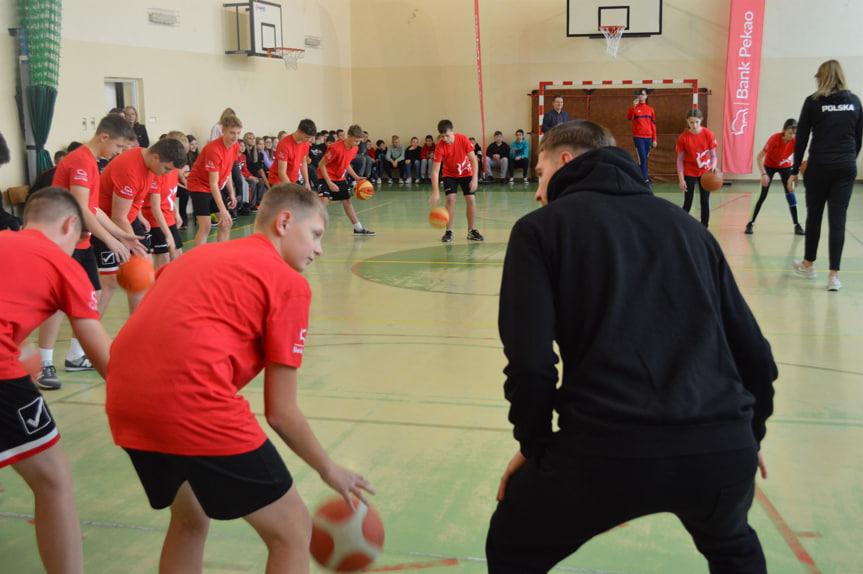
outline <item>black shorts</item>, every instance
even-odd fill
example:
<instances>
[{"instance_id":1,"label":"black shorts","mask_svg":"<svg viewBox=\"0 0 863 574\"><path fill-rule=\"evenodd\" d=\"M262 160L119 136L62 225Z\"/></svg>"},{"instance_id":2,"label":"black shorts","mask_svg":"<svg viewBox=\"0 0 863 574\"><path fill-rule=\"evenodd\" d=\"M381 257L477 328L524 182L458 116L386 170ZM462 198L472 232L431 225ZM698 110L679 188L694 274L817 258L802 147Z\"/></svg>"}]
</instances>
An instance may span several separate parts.
<instances>
[{"instance_id":1,"label":"black shorts","mask_svg":"<svg viewBox=\"0 0 863 574\"><path fill-rule=\"evenodd\" d=\"M164 509L172 504L181 485L187 480L206 514L213 519L228 520L246 516L274 502L286 494L292 486L293 479L273 444L267 439L260 447L247 453L225 456L185 456L126 449L147 495L152 509Z\"/></svg>"},{"instance_id":2,"label":"black shorts","mask_svg":"<svg viewBox=\"0 0 863 574\"><path fill-rule=\"evenodd\" d=\"M6 466L30 457L56 444L59 440L59 433L46 403L28 375L17 379L0 380L0 467Z\"/></svg>"},{"instance_id":3,"label":"black shorts","mask_svg":"<svg viewBox=\"0 0 863 574\"><path fill-rule=\"evenodd\" d=\"M151 240L153 253L158 254L165 254L169 252L167 241L160 227L153 227L151 230ZM182 248L183 243L178 231L176 224L171 224L169 229L174 239L175 245L178 248Z\"/></svg>"},{"instance_id":4,"label":"black shorts","mask_svg":"<svg viewBox=\"0 0 863 574\"><path fill-rule=\"evenodd\" d=\"M101 290L101 286L99 278L98 267L92 246L85 249L75 249L72 256L84 269L95 291Z\"/></svg>"},{"instance_id":5,"label":"black shorts","mask_svg":"<svg viewBox=\"0 0 863 574\"><path fill-rule=\"evenodd\" d=\"M324 197L331 201L341 201L350 199L351 195L351 186L346 180L334 181L332 182L340 189L336 192L331 192L325 180L320 180L318 197Z\"/></svg>"},{"instance_id":6,"label":"black shorts","mask_svg":"<svg viewBox=\"0 0 863 574\"><path fill-rule=\"evenodd\" d=\"M216 212L216 205L211 192L205 192L190 191L189 194L192 201L194 215L197 217L209 217L211 213Z\"/></svg>"},{"instance_id":7,"label":"black shorts","mask_svg":"<svg viewBox=\"0 0 863 574\"><path fill-rule=\"evenodd\" d=\"M92 235L91 240L91 245L98 269L100 274L112 274L117 272L119 264L114 253L98 238ZM144 238L138 241L147 249L148 253L152 253L151 241L152 235L144 231L144 226L137 218L131 224L134 234Z\"/></svg>"},{"instance_id":8,"label":"black shorts","mask_svg":"<svg viewBox=\"0 0 863 574\"><path fill-rule=\"evenodd\" d=\"M470 190L472 176L458 178L454 177L443 177L443 186L445 195L457 194L459 185L461 188L464 196L475 195L475 192Z\"/></svg>"}]
</instances>

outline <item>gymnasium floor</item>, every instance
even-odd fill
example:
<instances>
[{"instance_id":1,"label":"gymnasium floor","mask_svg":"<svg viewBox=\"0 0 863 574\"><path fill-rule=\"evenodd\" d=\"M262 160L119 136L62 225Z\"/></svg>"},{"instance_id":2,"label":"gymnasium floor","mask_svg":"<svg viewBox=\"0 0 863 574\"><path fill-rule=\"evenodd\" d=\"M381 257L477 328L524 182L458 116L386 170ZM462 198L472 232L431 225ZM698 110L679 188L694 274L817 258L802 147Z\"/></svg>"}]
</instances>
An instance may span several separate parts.
<instances>
[{"instance_id":1,"label":"gymnasium floor","mask_svg":"<svg viewBox=\"0 0 863 574\"><path fill-rule=\"evenodd\" d=\"M337 461L364 473L379 491L373 502L383 517L387 538L377 571L414 570L455 574L484 572L484 539L500 474L515 450L502 391L504 359L496 331L498 282L509 229L518 217L535 208L534 186L482 186L477 197L484 244L466 241L463 202L458 203L455 240L450 246L439 243L440 232L427 224L429 187L383 186L370 201L354 203L364 224L380 234L376 238L354 239L340 205L330 205L331 224L324 239L324 254L305 272L313 291L310 332L301 377L300 403L319 438ZM771 574L859 574L863 569L863 465L860 461L863 426L863 210L859 184L850 208L840 293L826 293L826 221L816 281L806 281L789 272L790 260L802 255L803 241L795 235L776 181L751 237L742 233L758 191L755 184L734 184L713 195L711 230L721 242L740 285L773 348L781 373L776 385L776 407L763 448L771 476L761 481L750 518L764 545ZM73 462L77 503L83 527L86 572L155 572L169 513L151 511L126 455L112 443L103 409L105 385L95 373L61 374L64 389L46 394L63 436L63 446ZM707 566L674 516L660 515L635 520L596 538L557 568L562 571L613 574L706 574ZM33 533L31 493L10 468L0 474L0 573L33 574L41 571ZM207 573L263 572L266 549L245 522L213 523L205 557ZM332 495L318 477L276 440L309 507ZM123 294L114 298L105 323L115 334L128 314ZM261 377L245 391L256 413L263 413ZM656 185L658 195L679 204L681 194L670 185ZM251 217L235 223L235 237L251 233ZM70 331L65 324L55 357L62 361Z\"/></svg>"}]
</instances>

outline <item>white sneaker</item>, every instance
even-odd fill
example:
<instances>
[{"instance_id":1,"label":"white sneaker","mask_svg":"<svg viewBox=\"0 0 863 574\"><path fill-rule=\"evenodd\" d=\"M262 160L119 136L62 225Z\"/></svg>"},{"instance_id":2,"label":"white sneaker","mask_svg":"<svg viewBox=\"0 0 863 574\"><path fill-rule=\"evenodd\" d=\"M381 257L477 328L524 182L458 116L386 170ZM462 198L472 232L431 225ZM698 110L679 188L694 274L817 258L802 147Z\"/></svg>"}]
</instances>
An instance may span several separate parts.
<instances>
[{"instance_id":1,"label":"white sneaker","mask_svg":"<svg viewBox=\"0 0 863 574\"><path fill-rule=\"evenodd\" d=\"M806 267L802 261L793 260L792 263L792 268L795 273L807 279L815 279L816 275L814 265Z\"/></svg>"},{"instance_id":2,"label":"white sneaker","mask_svg":"<svg viewBox=\"0 0 863 574\"><path fill-rule=\"evenodd\" d=\"M830 276L828 279L827 290L833 292L840 290L842 286L841 282L837 276Z\"/></svg>"},{"instance_id":3,"label":"white sneaker","mask_svg":"<svg viewBox=\"0 0 863 574\"><path fill-rule=\"evenodd\" d=\"M407 184L412 184L412 179L410 178L406 178L408 179L404 182Z\"/></svg>"}]
</instances>

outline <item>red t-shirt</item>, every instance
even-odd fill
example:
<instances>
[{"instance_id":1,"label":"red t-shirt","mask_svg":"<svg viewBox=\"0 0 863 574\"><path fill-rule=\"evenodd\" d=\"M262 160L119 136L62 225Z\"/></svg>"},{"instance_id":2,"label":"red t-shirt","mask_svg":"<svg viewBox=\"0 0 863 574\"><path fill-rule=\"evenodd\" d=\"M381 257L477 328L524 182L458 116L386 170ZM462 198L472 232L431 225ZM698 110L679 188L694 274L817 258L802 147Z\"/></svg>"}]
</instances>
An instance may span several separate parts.
<instances>
[{"instance_id":1,"label":"red t-shirt","mask_svg":"<svg viewBox=\"0 0 863 574\"><path fill-rule=\"evenodd\" d=\"M247 169L246 160L246 156L243 152L239 152L236 160L240 168L241 174L244 178L254 177L253 174Z\"/></svg>"},{"instance_id":2,"label":"red t-shirt","mask_svg":"<svg viewBox=\"0 0 863 574\"><path fill-rule=\"evenodd\" d=\"M434 159L436 146L433 144L430 145L424 144L422 148L421 155L422 159Z\"/></svg>"},{"instance_id":3,"label":"red t-shirt","mask_svg":"<svg viewBox=\"0 0 863 574\"><path fill-rule=\"evenodd\" d=\"M83 145L62 158L57 167L53 178L52 185L57 186L70 190L72 185L86 187L89 191L89 197L88 206L95 215L99 202L99 192L100 178L97 160L87 146ZM87 249L90 245L90 232L86 237L80 241L75 249Z\"/></svg>"},{"instance_id":4,"label":"red t-shirt","mask_svg":"<svg viewBox=\"0 0 863 574\"><path fill-rule=\"evenodd\" d=\"M298 174L301 168L302 164L309 152L310 146L310 142L297 143L294 139L292 135L287 135L279 141L274 156L274 162L270 169L268 177L270 184L276 184L281 183L278 171L278 162L283 161L287 163L286 168L286 174L290 182L296 183L298 179Z\"/></svg>"},{"instance_id":5,"label":"red t-shirt","mask_svg":"<svg viewBox=\"0 0 863 574\"><path fill-rule=\"evenodd\" d=\"M106 409L115 442L122 447L189 456L218 456L238 454L257 449L266 437L246 399L238 393L270 362L300 368L307 330L311 292L306 280L282 260L267 237L255 233L249 237L197 247L179 259L159 269L156 280L136 310L121 329L112 346L108 368ZM209 293L217 284L218 296L188 296L193 293Z\"/></svg>"},{"instance_id":6,"label":"red t-shirt","mask_svg":"<svg viewBox=\"0 0 863 574\"><path fill-rule=\"evenodd\" d=\"M211 193L209 181L209 172L218 172L219 189L223 188L230 177L231 171L239 153L239 142L234 143L231 147L225 147L223 140L219 138L211 141L202 149L189 174L187 180L189 191Z\"/></svg>"},{"instance_id":7,"label":"red t-shirt","mask_svg":"<svg viewBox=\"0 0 863 574\"><path fill-rule=\"evenodd\" d=\"M776 169L789 168L793 166L794 150L796 142L796 136L792 138L790 142L786 143L782 141L783 133L781 132L773 135L769 138L763 149L766 153L764 161L764 166Z\"/></svg>"},{"instance_id":8,"label":"red t-shirt","mask_svg":"<svg viewBox=\"0 0 863 574\"><path fill-rule=\"evenodd\" d=\"M168 226L176 224L175 211L175 206L179 182L178 175L179 170L175 169L167 174L155 177L154 182L160 196L160 207ZM141 208L141 213L153 228L159 226L153 213L149 196Z\"/></svg>"},{"instance_id":9,"label":"red t-shirt","mask_svg":"<svg viewBox=\"0 0 863 574\"><path fill-rule=\"evenodd\" d=\"M346 170L350 163L355 158L358 151L357 145L350 149L345 146L345 140L339 140L328 147L325 156L327 160L325 168L330 177L331 181L344 181ZM320 168L318 170L319 176L323 181L323 173Z\"/></svg>"},{"instance_id":10,"label":"red t-shirt","mask_svg":"<svg viewBox=\"0 0 863 574\"><path fill-rule=\"evenodd\" d=\"M707 170L710 165L710 155L709 150L717 148L717 143L714 134L708 129L702 127L698 134L693 134L688 130L684 131L679 137L676 148L676 152L684 152L684 175L691 177L701 177Z\"/></svg>"},{"instance_id":11,"label":"red t-shirt","mask_svg":"<svg viewBox=\"0 0 863 574\"><path fill-rule=\"evenodd\" d=\"M25 377L27 372L19 360L19 346L30 333L58 310L64 311L71 318L99 319L96 294L82 266L42 233L36 230L25 229L18 232L0 231L0 267L5 275L0 284L0 381Z\"/></svg>"},{"instance_id":12,"label":"red t-shirt","mask_svg":"<svg viewBox=\"0 0 863 574\"><path fill-rule=\"evenodd\" d=\"M474 147L466 136L459 134L454 134L454 143L448 144L441 139L436 146L434 160L435 163L439 162L443 164L443 168L442 173L443 177L470 177L473 175L471 162L468 154L474 151Z\"/></svg>"},{"instance_id":13,"label":"red t-shirt","mask_svg":"<svg viewBox=\"0 0 863 574\"><path fill-rule=\"evenodd\" d=\"M649 138L656 142L657 138L654 109L645 103L639 103L635 108L630 107L627 118L632 121L632 134L634 138Z\"/></svg>"},{"instance_id":14,"label":"red t-shirt","mask_svg":"<svg viewBox=\"0 0 863 574\"><path fill-rule=\"evenodd\" d=\"M149 194L158 192L155 179L155 174L145 165L143 157L144 148L137 147L125 151L110 162L101 175L99 208L110 217L112 213L112 203L114 195L133 201L127 217L129 223L133 223L146 199L149 200Z\"/></svg>"}]
</instances>

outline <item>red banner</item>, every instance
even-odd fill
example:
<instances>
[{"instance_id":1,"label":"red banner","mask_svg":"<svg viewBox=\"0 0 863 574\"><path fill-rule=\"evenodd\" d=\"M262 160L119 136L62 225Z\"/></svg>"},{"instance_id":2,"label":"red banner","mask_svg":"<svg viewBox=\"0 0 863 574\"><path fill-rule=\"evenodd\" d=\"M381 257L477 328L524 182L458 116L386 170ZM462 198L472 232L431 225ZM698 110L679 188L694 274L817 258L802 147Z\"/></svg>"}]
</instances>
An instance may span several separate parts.
<instances>
[{"instance_id":1,"label":"red banner","mask_svg":"<svg viewBox=\"0 0 863 574\"><path fill-rule=\"evenodd\" d=\"M731 0L726 75L726 83L723 128L722 170L726 173L741 174L750 174L753 170L754 136L757 106L765 0Z\"/></svg>"}]
</instances>

